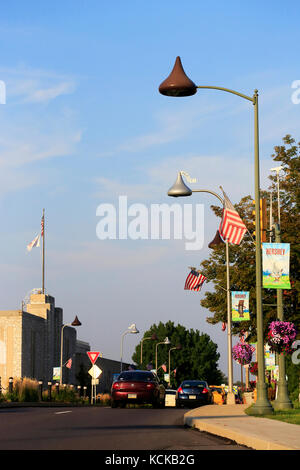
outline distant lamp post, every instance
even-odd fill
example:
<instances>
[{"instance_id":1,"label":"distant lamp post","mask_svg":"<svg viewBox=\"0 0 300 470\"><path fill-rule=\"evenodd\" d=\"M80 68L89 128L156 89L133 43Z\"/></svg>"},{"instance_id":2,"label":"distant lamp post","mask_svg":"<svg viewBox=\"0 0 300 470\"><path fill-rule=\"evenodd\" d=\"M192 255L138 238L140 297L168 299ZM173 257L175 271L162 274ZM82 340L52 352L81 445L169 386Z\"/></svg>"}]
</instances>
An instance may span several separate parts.
<instances>
[{"instance_id":1,"label":"distant lamp post","mask_svg":"<svg viewBox=\"0 0 300 470\"><path fill-rule=\"evenodd\" d=\"M123 340L125 335L130 333L133 334L138 334L139 332L140 331L136 328L136 324L134 323L130 325L126 331L122 334L121 339L121 347L120 364L120 370L122 373L122 366L123 348Z\"/></svg>"},{"instance_id":2,"label":"distant lamp post","mask_svg":"<svg viewBox=\"0 0 300 470\"><path fill-rule=\"evenodd\" d=\"M288 390L286 378L286 371L285 356L279 353L278 358L279 375L277 396L273 404L274 409L281 410L288 409L292 409L293 405L289 398L288 394ZM269 170L276 171L277 177L277 192L278 214L278 222L275 226L275 243L281 243L281 235L280 212L280 185L279 172L284 168L281 166L273 168ZM276 289L277 301L277 316L279 321L284 321L283 296L282 289ZM270 219L272 219L272 215L270 213Z\"/></svg>"},{"instance_id":3,"label":"distant lamp post","mask_svg":"<svg viewBox=\"0 0 300 470\"><path fill-rule=\"evenodd\" d=\"M167 336L163 342L161 342L157 343L156 346L155 362L156 366L156 375L157 373L158 366L157 359L157 351L158 345L163 344L171 344L170 340L169 340Z\"/></svg>"},{"instance_id":4,"label":"distant lamp post","mask_svg":"<svg viewBox=\"0 0 300 470\"><path fill-rule=\"evenodd\" d=\"M171 380L170 382L170 362L171 364L170 358L170 354L172 350L181 350L182 348L182 347L179 343L177 346L169 349L169 361L168 365L169 379L168 383L170 387Z\"/></svg>"},{"instance_id":5,"label":"distant lamp post","mask_svg":"<svg viewBox=\"0 0 300 470\"><path fill-rule=\"evenodd\" d=\"M230 287L229 257L229 244L227 239L223 242L218 231L214 239L208 246L213 249L217 245L225 243L226 263L226 280L227 302L227 344L228 366L228 391L226 404L230 405L235 404L235 397L233 391L233 374L232 351L232 339L231 316ZM175 182L168 192L168 196L175 197L185 197L190 196L194 193L208 193L216 197L221 203L224 208L224 201L222 197L214 191L203 189L195 189L191 190L185 183L182 176L183 175L191 182L196 182L196 179L191 179L187 173L179 171Z\"/></svg>"},{"instance_id":6,"label":"distant lamp post","mask_svg":"<svg viewBox=\"0 0 300 470\"><path fill-rule=\"evenodd\" d=\"M63 338L64 328L68 326L75 326L73 327L81 326L81 322L79 320L77 316L75 316L75 318L72 323L68 324L62 325L61 332L61 343L60 362L60 385L62 385L63 381L62 382L63 376Z\"/></svg>"},{"instance_id":7,"label":"distant lamp post","mask_svg":"<svg viewBox=\"0 0 300 470\"><path fill-rule=\"evenodd\" d=\"M277 195L278 213L278 223L280 227L280 184L279 173L283 168L283 166L278 166L280 167L271 168L270 171L276 171L277 179Z\"/></svg>"},{"instance_id":8,"label":"distant lamp post","mask_svg":"<svg viewBox=\"0 0 300 470\"><path fill-rule=\"evenodd\" d=\"M155 332L151 337L146 337L142 339L141 344L141 348L140 363L142 368L143 349L143 343L145 340L149 340L156 341L158 340L158 338Z\"/></svg>"}]
</instances>

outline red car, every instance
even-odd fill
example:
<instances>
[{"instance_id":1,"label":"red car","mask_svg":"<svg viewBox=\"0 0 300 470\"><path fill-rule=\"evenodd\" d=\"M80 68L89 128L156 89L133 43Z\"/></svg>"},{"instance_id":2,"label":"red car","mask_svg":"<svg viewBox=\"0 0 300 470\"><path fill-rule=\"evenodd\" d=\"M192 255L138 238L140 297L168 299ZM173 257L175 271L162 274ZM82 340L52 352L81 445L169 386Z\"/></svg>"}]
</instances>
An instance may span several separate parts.
<instances>
[{"instance_id":1,"label":"red car","mask_svg":"<svg viewBox=\"0 0 300 470\"><path fill-rule=\"evenodd\" d=\"M111 407L114 408L118 406L124 407L127 403L146 403L151 404L155 407L163 407L165 400L165 388L159 381L158 377L150 371L136 370L132 371L125 371L121 373L113 384L111 390Z\"/></svg>"}]
</instances>

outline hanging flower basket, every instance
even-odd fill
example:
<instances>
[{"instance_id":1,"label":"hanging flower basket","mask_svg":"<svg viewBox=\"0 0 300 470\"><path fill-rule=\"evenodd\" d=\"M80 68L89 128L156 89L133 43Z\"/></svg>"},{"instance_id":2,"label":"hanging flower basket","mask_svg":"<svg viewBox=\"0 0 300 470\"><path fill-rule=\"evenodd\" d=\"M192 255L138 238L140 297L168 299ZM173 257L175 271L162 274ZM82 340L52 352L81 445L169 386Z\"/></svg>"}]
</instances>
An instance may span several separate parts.
<instances>
[{"instance_id":1,"label":"hanging flower basket","mask_svg":"<svg viewBox=\"0 0 300 470\"><path fill-rule=\"evenodd\" d=\"M274 321L270 323L268 335L267 342L272 352L291 354L292 350L291 346L295 339L297 333L294 325L292 322L278 321Z\"/></svg>"},{"instance_id":2,"label":"hanging flower basket","mask_svg":"<svg viewBox=\"0 0 300 470\"><path fill-rule=\"evenodd\" d=\"M246 343L237 343L232 349L232 351L233 359L237 362L242 365L246 365L250 363L251 362L254 349L250 344Z\"/></svg>"},{"instance_id":3,"label":"hanging flower basket","mask_svg":"<svg viewBox=\"0 0 300 470\"><path fill-rule=\"evenodd\" d=\"M258 374L258 363L256 362L251 362L250 367L249 369L251 374L257 376Z\"/></svg>"}]
</instances>

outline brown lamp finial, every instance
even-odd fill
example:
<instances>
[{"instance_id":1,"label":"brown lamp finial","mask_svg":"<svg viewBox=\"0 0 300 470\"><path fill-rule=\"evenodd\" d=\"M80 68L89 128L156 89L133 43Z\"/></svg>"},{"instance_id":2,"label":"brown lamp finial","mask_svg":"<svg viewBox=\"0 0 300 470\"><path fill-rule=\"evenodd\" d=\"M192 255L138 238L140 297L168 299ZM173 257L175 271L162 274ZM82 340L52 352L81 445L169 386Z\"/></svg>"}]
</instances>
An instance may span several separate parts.
<instances>
[{"instance_id":1,"label":"brown lamp finial","mask_svg":"<svg viewBox=\"0 0 300 470\"><path fill-rule=\"evenodd\" d=\"M208 247L213 249L214 248L219 245L222 244L224 244L224 242L221 238L219 232L220 231L217 231L215 236L213 240L209 243Z\"/></svg>"},{"instance_id":2,"label":"brown lamp finial","mask_svg":"<svg viewBox=\"0 0 300 470\"><path fill-rule=\"evenodd\" d=\"M181 97L194 95L197 90L195 83L190 80L185 73L179 56L177 56L173 69L170 75L163 81L159 87L159 92L164 95L169 96Z\"/></svg>"},{"instance_id":3,"label":"brown lamp finial","mask_svg":"<svg viewBox=\"0 0 300 470\"><path fill-rule=\"evenodd\" d=\"M81 323L78 318L76 314L74 321L72 322L72 326L81 326Z\"/></svg>"}]
</instances>

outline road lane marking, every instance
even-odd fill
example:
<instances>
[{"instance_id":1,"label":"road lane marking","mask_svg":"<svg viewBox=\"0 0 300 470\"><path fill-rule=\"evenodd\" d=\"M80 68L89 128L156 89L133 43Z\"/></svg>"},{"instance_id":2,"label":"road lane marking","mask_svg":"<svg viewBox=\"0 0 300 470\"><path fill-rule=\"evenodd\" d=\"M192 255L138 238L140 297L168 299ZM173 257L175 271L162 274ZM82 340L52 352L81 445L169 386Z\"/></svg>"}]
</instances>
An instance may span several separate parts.
<instances>
[{"instance_id":1,"label":"road lane marking","mask_svg":"<svg viewBox=\"0 0 300 470\"><path fill-rule=\"evenodd\" d=\"M55 412L55 414L61 414L72 413L72 411L63 411L59 412Z\"/></svg>"}]
</instances>

